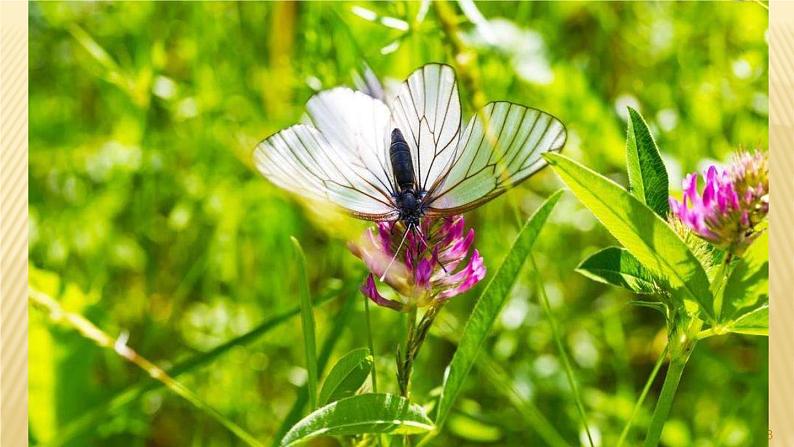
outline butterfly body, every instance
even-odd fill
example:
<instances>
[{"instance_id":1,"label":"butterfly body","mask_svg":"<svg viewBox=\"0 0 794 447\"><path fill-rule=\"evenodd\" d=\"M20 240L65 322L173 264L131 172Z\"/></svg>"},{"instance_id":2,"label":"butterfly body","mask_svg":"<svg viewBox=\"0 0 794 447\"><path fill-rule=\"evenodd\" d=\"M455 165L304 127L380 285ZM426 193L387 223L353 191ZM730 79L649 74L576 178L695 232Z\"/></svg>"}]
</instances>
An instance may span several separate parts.
<instances>
[{"instance_id":1,"label":"butterfly body","mask_svg":"<svg viewBox=\"0 0 794 447\"><path fill-rule=\"evenodd\" d=\"M399 212L398 220L403 221L407 227L416 227L424 213L424 208L422 202L424 192L417 189L417 184L409 147L400 130L396 127L391 134L391 143L389 148L391 165L396 185L394 195L395 205Z\"/></svg>"}]
</instances>

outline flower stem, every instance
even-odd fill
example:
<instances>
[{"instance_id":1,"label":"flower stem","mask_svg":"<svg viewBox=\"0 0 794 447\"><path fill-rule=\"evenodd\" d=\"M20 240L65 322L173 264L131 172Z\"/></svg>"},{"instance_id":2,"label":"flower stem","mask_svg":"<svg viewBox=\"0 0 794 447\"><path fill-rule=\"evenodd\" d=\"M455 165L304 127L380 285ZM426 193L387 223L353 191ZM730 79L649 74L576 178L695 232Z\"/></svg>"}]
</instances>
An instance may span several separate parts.
<instances>
[{"instance_id":1,"label":"flower stem","mask_svg":"<svg viewBox=\"0 0 794 447\"><path fill-rule=\"evenodd\" d=\"M398 382L400 390L400 395L406 399L409 399L410 378L416 353L413 347L415 343L416 326L417 308L415 307L407 314L407 334L402 356L398 349L397 362L397 368ZM404 434L402 438L402 447L410 447L411 441L409 434Z\"/></svg>"},{"instance_id":2,"label":"flower stem","mask_svg":"<svg viewBox=\"0 0 794 447\"><path fill-rule=\"evenodd\" d=\"M667 371L662 390L655 409L652 418L645 440L644 447L654 447L658 446L663 428L669 414L682 374L687 362L688 358L677 358L671 360L670 365Z\"/></svg>"},{"instance_id":3,"label":"flower stem","mask_svg":"<svg viewBox=\"0 0 794 447\"><path fill-rule=\"evenodd\" d=\"M372 335L370 315L369 306L369 299L366 297L364 297L364 305L365 311L366 327L368 342L368 347L370 354L373 358L371 373L372 389L374 393L378 393L377 384L377 378L375 356L373 339Z\"/></svg>"},{"instance_id":4,"label":"flower stem","mask_svg":"<svg viewBox=\"0 0 794 447\"><path fill-rule=\"evenodd\" d=\"M433 323L438 312L443 305L436 304L429 307L422 317L419 323L416 323L417 311L415 307L408 315L408 332L402 356L398 350L397 363L397 372L401 395L407 399L409 395L410 378L414 361Z\"/></svg>"},{"instance_id":5,"label":"flower stem","mask_svg":"<svg viewBox=\"0 0 794 447\"><path fill-rule=\"evenodd\" d=\"M373 393L378 393L377 380L376 364L373 339L372 335L370 314L369 307L369 300L365 295L364 300L365 315L367 336L368 340L368 348L373 359L372 363L371 374L372 389ZM376 434L375 436L377 444L379 447L383 446L382 434Z\"/></svg>"},{"instance_id":6,"label":"flower stem","mask_svg":"<svg viewBox=\"0 0 794 447\"><path fill-rule=\"evenodd\" d=\"M414 343L416 324L417 310L415 307L407 314L407 333L405 342L402 351L402 356L398 351L397 365L398 383L400 390L400 395L407 399L409 394L409 388L411 372L414 358L414 353L412 353L412 346Z\"/></svg>"},{"instance_id":7,"label":"flower stem","mask_svg":"<svg viewBox=\"0 0 794 447\"><path fill-rule=\"evenodd\" d=\"M644 447L656 447L659 443L663 428L669 414L683 371L698 340L712 335L720 331L718 326L706 331L700 331L704 321L697 318L692 318L684 329L680 328L673 333L670 339L671 343L669 347L671 357L662 390L652 417L645 440ZM725 257L711 284L710 289L714 297L714 311L716 320L720 321L725 281L731 272L731 262L733 257L730 251Z\"/></svg>"},{"instance_id":8,"label":"flower stem","mask_svg":"<svg viewBox=\"0 0 794 447\"><path fill-rule=\"evenodd\" d=\"M723 303L725 281L730 273L730 265L733 258L732 254L729 251L725 256L724 261L721 263L711 286L712 292L714 296L714 309L715 317L719 322Z\"/></svg>"},{"instance_id":9,"label":"flower stem","mask_svg":"<svg viewBox=\"0 0 794 447\"><path fill-rule=\"evenodd\" d=\"M703 324L702 320L690 317L685 320L683 325L678 326L672 333L669 339L668 350L670 354L670 363L665 378L664 384L656 405L646 436L644 447L654 447L658 446L664 425L667 421L678 386L684 369L698 340L697 336Z\"/></svg>"},{"instance_id":10,"label":"flower stem","mask_svg":"<svg viewBox=\"0 0 794 447\"><path fill-rule=\"evenodd\" d=\"M623 444L643 403L652 385L656 378L659 371L667 356L668 350L667 345L660 355L651 373L648 378L644 387L635 405L631 415L624 428L617 443L617 447L621 447Z\"/></svg>"}]
</instances>

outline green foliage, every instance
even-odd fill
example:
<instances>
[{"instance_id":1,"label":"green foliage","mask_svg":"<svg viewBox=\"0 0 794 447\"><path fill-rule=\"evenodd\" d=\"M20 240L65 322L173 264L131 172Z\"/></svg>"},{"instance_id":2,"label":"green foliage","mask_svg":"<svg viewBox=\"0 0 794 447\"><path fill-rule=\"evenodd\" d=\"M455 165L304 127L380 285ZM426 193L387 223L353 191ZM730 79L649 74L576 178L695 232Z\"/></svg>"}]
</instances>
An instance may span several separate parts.
<instances>
[{"instance_id":1,"label":"green foliage","mask_svg":"<svg viewBox=\"0 0 794 447\"><path fill-rule=\"evenodd\" d=\"M728 332L755 335L768 335L768 297L759 293L767 291L768 261L766 233L748 251L746 259L739 259L737 269L730 253L720 253L716 248L692 239L693 235L685 226L673 220L671 226L661 219L668 218L669 208L661 199L667 196L667 172L643 118L630 107L627 145L627 168L633 197L613 182L558 154L547 154L546 158L582 202L626 248L613 247L602 250L581 263L578 271L594 280L626 288L637 294L654 293L664 297L677 295L676 286L682 286L690 299L694 298L712 327L701 332L704 322L702 316L690 310L684 301L632 301L632 304L657 309L666 317L668 344L649 378L621 435L618 444L623 444L661 362L669 352L670 364L645 437L644 447L655 447L659 444L685 367L699 339ZM722 307L726 294L730 299L731 314L764 298L760 305L745 311L733 321L723 323ZM717 261L718 265L709 279L701 260L708 257L708 266ZM567 360L564 351L559 347L562 359ZM569 378L572 373L566 362ZM579 403L580 414L584 414Z\"/></svg>"},{"instance_id":2,"label":"green foliage","mask_svg":"<svg viewBox=\"0 0 794 447\"><path fill-rule=\"evenodd\" d=\"M433 430L433 424L421 407L399 396L388 394L363 394L342 399L325 406L310 414L295 425L281 441L281 446L289 446L298 444L319 436L351 435L373 433L402 434L415 434Z\"/></svg>"},{"instance_id":3,"label":"green foliage","mask_svg":"<svg viewBox=\"0 0 794 447\"><path fill-rule=\"evenodd\" d=\"M335 347L339 341L344 330L348 324L353 310L353 305L357 300L347 298L341 308L334 317L332 326L326 336L320 351L318 358L318 374L322 374L326 366ZM278 429L272 439L271 445L277 446L285 434L300 420L306 405L309 399L308 388L308 383L304 383L299 389L290 410L282 420Z\"/></svg>"},{"instance_id":4,"label":"green foliage","mask_svg":"<svg viewBox=\"0 0 794 447\"><path fill-rule=\"evenodd\" d=\"M759 335L768 336L769 320L769 303L764 304L745 313L740 316L732 322L729 323L729 330L736 333L752 335Z\"/></svg>"},{"instance_id":5,"label":"green foliage","mask_svg":"<svg viewBox=\"0 0 794 447\"><path fill-rule=\"evenodd\" d=\"M637 111L628 106L628 134L626 146L627 156L627 167L629 183L629 190L641 201L646 204L658 214L661 218L666 219L669 211L668 196L669 198L668 186L669 182L667 172L656 145L645 121Z\"/></svg>"},{"instance_id":6,"label":"green foliage","mask_svg":"<svg viewBox=\"0 0 794 447\"><path fill-rule=\"evenodd\" d=\"M315 338L315 324L306 268L306 259L300 244L294 237L291 239L295 249L297 261L298 273L298 293L300 302L305 355L308 374L308 389L310 405L313 410L317 408L318 404L317 386L318 380L316 343Z\"/></svg>"},{"instance_id":7,"label":"green foliage","mask_svg":"<svg viewBox=\"0 0 794 447\"><path fill-rule=\"evenodd\" d=\"M669 307L666 303L658 301L633 300L629 303L636 306L650 308L659 311L665 318L669 325L671 316Z\"/></svg>"},{"instance_id":8,"label":"green foliage","mask_svg":"<svg viewBox=\"0 0 794 447\"><path fill-rule=\"evenodd\" d=\"M768 303L769 297L769 288L768 279L769 275L768 232L764 232L759 237L738 260L726 282L725 289L725 310L722 317L727 320L736 319L744 312L761 304Z\"/></svg>"},{"instance_id":9,"label":"green foliage","mask_svg":"<svg viewBox=\"0 0 794 447\"><path fill-rule=\"evenodd\" d=\"M147 392L163 386L162 382L151 380L134 383L117 392L113 396L103 403L73 419L60 430L57 440L53 440L52 445L60 445L69 443L72 438L88 431L109 414L120 411L125 407L137 401ZM282 325L290 321L301 312L300 305L290 310L266 320L249 331L225 342L208 351L195 355L176 364L166 371L170 376L176 378L181 375L196 371L233 350L246 347ZM331 298L352 293L352 291L344 291L333 290L325 293L313 302L315 306L325 303ZM339 321L346 321L343 317Z\"/></svg>"},{"instance_id":10,"label":"green foliage","mask_svg":"<svg viewBox=\"0 0 794 447\"><path fill-rule=\"evenodd\" d=\"M654 275L649 271L630 253L622 247L608 247L592 255L583 261L577 268L578 272L596 281L621 287L638 294L653 294L659 292Z\"/></svg>"},{"instance_id":11,"label":"green foliage","mask_svg":"<svg viewBox=\"0 0 794 447\"><path fill-rule=\"evenodd\" d=\"M583 401L579 388L575 373L568 354L562 341L557 322L550 305L549 299L540 277L540 273L537 268L534 258L530 255L533 271L538 289L539 300L551 327L552 337L553 337L566 374L573 398L576 404L580 422L590 447L595 447Z\"/></svg>"},{"instance_id":12,"label":"green foliage","mask_svg":"<svg viewBox=\"0 0 794 447\"><path fill-rule=\"evenodd\" d=\"M672 228L652 210L617 184L587 168L559 154L548 154L546 158L563 180L577 197L604 225L619 242L648 269L664 278L671 286L680 291L679 295L695 301L707 317L714 319L713 299L706 273L699 261Z\"/></svg>"},{"instance_id":13,"label":"green foliage","mask_svg":"<svg viewBox=\"0 0 794 447\"><path fill-rule=\"evenodd\" d=\"M477 419L468 415L453 413L449 418L447 425L447 429L456 436L471 442L479 444L496 443L502 438L502 433L499 428Z\"/></svg>"},{"instance_id":14,"label":"green foliage","mask_svg":"<svg viewBox=\"0 0 794 447\"><path fill-rule=\"evenodd\" d=\"M331 369L324 381L319 397L319 402L321 406L352 395L363 385L370 373L373 365L373 358L368 348L359 348L348 353L341 357Z\"/></svg>"},{"instance_id":15,"label":"green foliage","mask_svg":"<svg viewBox=\"0 0 794 447\"><path fill-rule=\"evenodd\" d=\"M549 197L527 221L519 233L498 270L494 273L470 314L465 326L456 351L447 369L435 417L436 425L442 427L469 373L482 346L502 308L521 269L552 210L560 198L562 192L558 191Z\"/></svg>"}]
</instances>

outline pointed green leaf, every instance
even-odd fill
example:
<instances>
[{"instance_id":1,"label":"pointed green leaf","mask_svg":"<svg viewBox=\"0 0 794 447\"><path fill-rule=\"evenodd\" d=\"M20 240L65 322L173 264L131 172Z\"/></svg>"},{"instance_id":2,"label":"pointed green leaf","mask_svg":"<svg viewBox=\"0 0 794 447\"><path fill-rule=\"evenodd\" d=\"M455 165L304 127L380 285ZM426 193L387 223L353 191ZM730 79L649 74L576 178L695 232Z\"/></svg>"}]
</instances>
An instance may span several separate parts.
<instances>
[{"instance_id":1,"label":"pointed green leaf","mask_svg":"<svg viewBox=\"0 0 794 447\"><path fill-rule=\"evenodd\" d=\"M743 315L729 325L729 329L731 332L750 335L757 335L768 336L769 320L769 307L768 303L765 303L754 310Z\"/></svg>"},{"instance_id":2,"label":"pointed green leaf","mask_svg":"<svg viewBox=\"0 0 794 447\"><path fill-rule=\"evenodd\" d=\"M724 315L726 320L736 320L746 309L756 307L758 302L768 298L769 290L768 278L769 274L768 245L768 232L764 232L752 244L738 261L726 282L724 295L725 309Z\"/></svg>"},{"instance_id":3,"label":"pointed green leaf","mask_svg":"<svg viewBox=\"0 0 794 447\"><path fill-rule=\"evenodd\" d=\"M647 301L635 300L628 303L640 307L644 307L656 310L662 313L666 320L668 320L670 316L668 307L665 303L658 301Z\"/></svg>"},{"instance_id":4,"label":"pointed green leaf","mask_svg":"<svg viewBox=\"0 0 794 447\"><path fill-rule=\"evenodd\" d=\"M662 218L666 218L669 211L668 197L669 193L669 182L667 172L656 144L644 120L638 112L630 107L628 108L627 157L627 168L629 180L629 191L642 202L647 205Z\"/></svg>"},{"instance_id":5,"label":"pointed green leaf","mask_svg":"<svg viewBox=\"0 0 794 447\"><path fill-rule=\"evenodd\" d=\"M647 269L630 253L622 247L608 247L592 255L586 259L577 267L576 271L585 276L596 281L621 287L638 294L652 294L658 292L654 280L654 275Z\"/></svg>"},{"instance_id":6,"label":"pointed green leaf","mask_svg":"<svg viewBox=\"0 0 794 447\"><path fill-rule=\"evenodd\" d=\"M317 379L318 381L315 329L315 325L306 267L305 255L299 242L296 238L291 237L297 257L298 277L298 293L301 305L302 327L306 360L308 375L308 389L310 405L312 409L317 409Z\"/></svg>"},{"instance_id":7,"label":"pointed green leaf","mask_svg":"<svg viewBox=\"0 0 794 447\"><path fill-rule=\"evenodd\" d=\"M387 394L363 394L339 400L318 409L294 425L281 441L281 446L292 446L320 436L354 435L368 433L403 434L415 434L433 430L433 424L420 406L411 403L403 397Z\"/></svg>"},{"instance_id":8,"label":"pointed green leaf","mask_svg":"<svg viewBox=\"0 0 794 447\"><path fill-rule=\"evenodd\" d=\"M352 351L341 357L332 368L325 380L321 389L319 397L319 404L324 405L354 395L366 380L372 368L373 362L373 358L368 348L360 348Z\"/></svg>"},{"instance_id":9,"label":"pointed green leaf","mask_svg":"<svg viewBox=\"0 0 794 447\"><path fill-rule=\"evenodd\" d=\"M682 294L697 303L707 317L714 321L713 301L706 272L697 258L678 235L661 217L616 183L570 159L559 154L544 154L546 159L583 205L587 207L614 237L647 268L666 279L670 286L680 290Z\"/></svg>"},{"instance_id":10,"label":"pointed green leaf","mask_svg":"<svg viewBox=\"0 0 794 447\"><path fill-rule=\"evenodd\" d=\"M464 328L459 344L447 369L436 416L436 423L439 428L448 416L454 402L461 390L463 384L475 361L477 354L482 346L506 300L511 289L532 247L548 217L561 196L561 191L557 191L549 197L527 221L516 238L501 265L491 279L474 307Z\"/></svg>"}]
</instances>

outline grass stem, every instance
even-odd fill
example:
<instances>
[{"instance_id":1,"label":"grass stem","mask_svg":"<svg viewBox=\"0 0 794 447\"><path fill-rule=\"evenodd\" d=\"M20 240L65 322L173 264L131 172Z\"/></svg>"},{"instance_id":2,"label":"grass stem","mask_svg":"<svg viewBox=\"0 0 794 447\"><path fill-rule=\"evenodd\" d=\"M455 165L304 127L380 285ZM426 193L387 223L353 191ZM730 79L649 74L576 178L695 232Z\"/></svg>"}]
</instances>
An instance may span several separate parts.
<instances>
[{"instance_id":1,"label":"grass stem","mask_svg":"<svg viewBox=\"0 0 794 447\"><path fill-rule=\"evenodd\" d=\"M317 409L317 385L318 381L315 327L312 305L309 287L305 256L299 242L296 238L292 237L291 239L295 249L297 257L298 279L298 293L301 305L302 327L308 375L308 389L310 406L312 411Z\"/></svg>"},{"instance_id":2,"label":"grass stem","mask_svg":"<svg viewBox=\"0 0 794 447\"><path fill-rule=\"evenodd\" d=\"M81 315L64 310L57 301L48 295L32 288L29 292L29 298L34 306L46 311L51 319L61 323L77 331L84 337L92 341L101 347L112 350L120 356L143 370L151 377L160 382L173 392L214 419L247 445L254 447L262 447L261 443L252 435L205 402L181 383L177 381L162 369L127 346L125 337L113 338Z\"/></svg>"},{"instance_id":3,"label":"grass stem","mask_svg":"<svg viewBox=\"0 0 794 447\"><path fill-rule=\"evenodd\" d=\"M636 402L631 415L620 435L617 445L617 447L621 447L625 441L629 433L635 419L651 387L657 376L659 371L667 356L668 350L667 345L660 355L651 373L648 378L642 391L637 401Z\"/></svg>"},{"instance_id":4,"label":"grass stem","mask_svg":"<svg viewBox=\"0 0 794 447\"><path fill-rule=\"evenodd\" d=\"M538 290L539 300L549 321L553 336L556 345L563 363L568 381L571 388L572 392L580 418L586 433L590 446L594 447L594 443L590 432L584 407L573 369L565 349L550 306L534 257L531 253L529 259L532 265L534 277Z\"/></svg>"}]
</instances>

